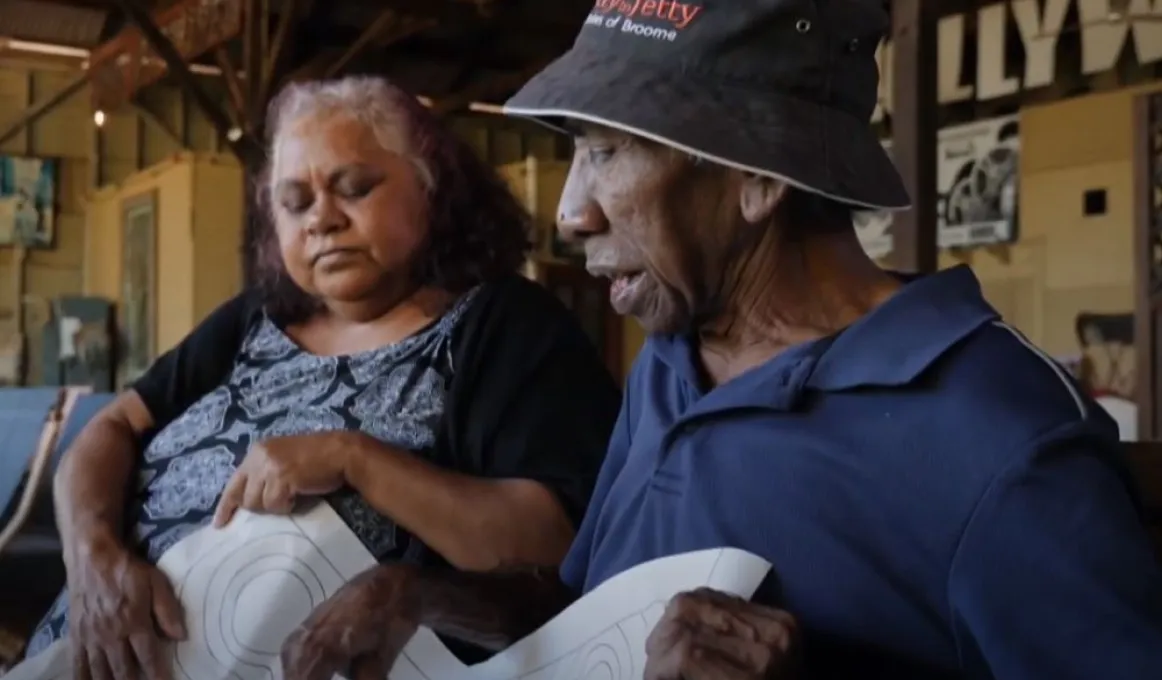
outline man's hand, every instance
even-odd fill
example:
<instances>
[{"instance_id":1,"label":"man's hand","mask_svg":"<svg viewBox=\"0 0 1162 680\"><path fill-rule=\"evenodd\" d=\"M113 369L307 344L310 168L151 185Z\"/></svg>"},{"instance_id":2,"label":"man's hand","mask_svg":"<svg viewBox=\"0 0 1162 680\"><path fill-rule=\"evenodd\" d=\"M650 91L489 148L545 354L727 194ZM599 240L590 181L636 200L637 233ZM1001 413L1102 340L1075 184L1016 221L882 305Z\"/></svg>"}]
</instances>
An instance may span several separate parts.
<instances>
[{"instance_id":1,"label":"man's hand","mask_svg":"<svg viewBox=\"0 0 1162 680\"><path fill-rule=\"evenodd\" d=\"M253 444L242 463L226 486L214 517L215 527L225 526L240 508L259 513L290 514L297 498L323 495L337 490L345 483L351 457L362 449L364 433L340 431L272 438Z\"/></svg>"},{"instance_id":2,"label":"man's hand","mask_svg":"<svg viewBox=\"0 0 1162 680\"><path fill-rule=\"evenodd\" d=\"M647 661L644 676L645 680L787 680L796 677L797 629L794 619L787 612L754 604L707 588L676 595L647 640Z\"/></svg>"},{"instance_id":3,"label":"man's hand","mask_svg":"<svg viewBox=\"0 0 1162 680\"><path fill-rule=\"evenodd\" d=\"M384 680L399 654L418 628L415 599L410 597L408 584L410 572L405 566L374 566L348 583L312 612L306 621L288 637L283 646L281 656L284 680L329 680L338 673L355 680Z\"/></svg>"}]
</instances>

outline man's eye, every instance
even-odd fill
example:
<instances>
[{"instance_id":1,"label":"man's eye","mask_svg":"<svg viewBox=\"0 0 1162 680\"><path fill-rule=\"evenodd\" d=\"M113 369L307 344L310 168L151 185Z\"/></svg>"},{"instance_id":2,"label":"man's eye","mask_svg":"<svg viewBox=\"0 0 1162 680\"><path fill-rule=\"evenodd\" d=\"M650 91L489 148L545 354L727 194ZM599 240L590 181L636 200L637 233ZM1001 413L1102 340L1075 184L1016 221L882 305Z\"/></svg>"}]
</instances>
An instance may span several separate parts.
<instances>
[{"instance_id":1,"label":"man's eye","mask_svg":"<svg viewBox=\"0 0 1162 680\"><path fill-rule=\"evenodd\" d=\"M613 156L614 150L613 146L598 146L594 147L589 147L587 151L590 161L595 163L599 163L607 161Z\"/></svg>"}]
</instances>

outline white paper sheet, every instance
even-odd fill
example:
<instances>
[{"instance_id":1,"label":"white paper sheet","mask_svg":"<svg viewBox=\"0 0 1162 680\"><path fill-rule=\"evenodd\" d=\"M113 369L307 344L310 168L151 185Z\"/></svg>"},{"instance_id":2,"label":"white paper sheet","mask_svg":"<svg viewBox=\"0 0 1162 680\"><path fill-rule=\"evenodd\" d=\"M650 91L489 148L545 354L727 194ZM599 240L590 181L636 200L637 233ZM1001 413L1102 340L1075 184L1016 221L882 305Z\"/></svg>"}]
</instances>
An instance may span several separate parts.
<instances>
[{"instance_id":1,"label":"white paper sheet","mask_svg":"<svg viewBox=\"0 0 1162 680\"><path fill-rule=\"evenodd\" d=\"M320 504L308 513L292 518L240 514L225 530L203 529L185 538L164 554L158 565L171 579L186 611L189 640L173 647L176 680L275 680L282 676L278 655L282 640L318 605L348 580L374 564L374 559L328 505ZM749 598L771 567L765 560L734 549L713 549L655 560L618 575L572 605L538 631L485 663L468 667L459 662L431 631L421 630L407 646L390 675L391 680L640 680L644 667L645 641L673 594L703 586ZM71 664L67 641L61 641L2 676L4 680L70 680Z\"/></svg>"}]
</instances>

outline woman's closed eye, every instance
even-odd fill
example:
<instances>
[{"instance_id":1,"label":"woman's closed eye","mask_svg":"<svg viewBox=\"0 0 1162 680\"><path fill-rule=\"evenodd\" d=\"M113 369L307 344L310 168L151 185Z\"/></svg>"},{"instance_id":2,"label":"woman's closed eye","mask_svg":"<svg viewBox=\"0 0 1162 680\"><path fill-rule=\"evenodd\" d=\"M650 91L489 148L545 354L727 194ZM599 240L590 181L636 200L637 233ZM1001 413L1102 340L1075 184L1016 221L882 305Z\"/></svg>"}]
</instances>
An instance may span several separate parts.
<instances>
[{"instance_id":1,"label":"woman's closed eye","mask_svg":"<svg viewBox=\"0 0 1162 680\"><path fill-rule=\"evenodd\" d=\"M354 178L352 179L343 179L335 184L335 193L340 197L347 200L357 200L365 197L374 190L381 180L374 178Z\"/></svg>"},{"instance_id":2,"label":"woman's closed eye","mask_svg":"<svg viewBox=\"0 0 1162 680\"><path fill-rule=\"evenodd\" d=\"M292 187L283 188L278 195L279 204L289 213L294 214L299 214L304 212L310 208L314 200L313 193L302 187Z\"/></svg>"}]
</instances>

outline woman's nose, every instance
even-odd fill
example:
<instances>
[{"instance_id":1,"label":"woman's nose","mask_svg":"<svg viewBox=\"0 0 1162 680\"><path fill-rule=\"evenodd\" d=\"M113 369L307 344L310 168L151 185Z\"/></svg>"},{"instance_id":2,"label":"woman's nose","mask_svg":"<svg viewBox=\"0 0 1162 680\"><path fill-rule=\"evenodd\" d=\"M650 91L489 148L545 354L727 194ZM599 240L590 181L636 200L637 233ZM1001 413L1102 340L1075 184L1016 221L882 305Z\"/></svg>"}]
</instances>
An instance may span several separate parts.
<instances>
[{"instance_id":1,"label":"woman's nose","mask_svg":"<svg viewBox=\"0 0 1162 680\"><path fill-rule=\"evenodd\" d=\"M347 219L345 215L332 200L324 198L318 201L308 218L307 229L308 233L313 236L324 236L342 230L347 225Z\"/></svg>"}]
</instances>

